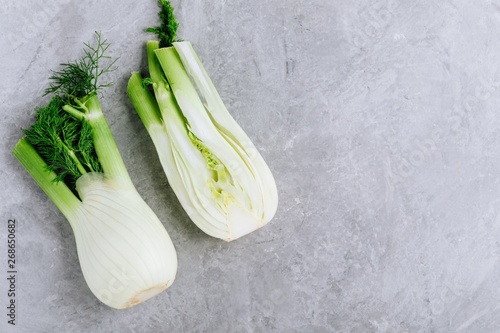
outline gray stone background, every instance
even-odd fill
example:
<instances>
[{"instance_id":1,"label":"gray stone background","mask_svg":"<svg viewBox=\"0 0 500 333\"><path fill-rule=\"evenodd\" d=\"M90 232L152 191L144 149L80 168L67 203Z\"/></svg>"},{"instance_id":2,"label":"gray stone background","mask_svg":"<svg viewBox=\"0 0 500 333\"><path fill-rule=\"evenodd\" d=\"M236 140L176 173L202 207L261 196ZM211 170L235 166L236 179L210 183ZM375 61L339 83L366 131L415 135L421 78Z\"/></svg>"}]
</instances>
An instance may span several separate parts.
<instances>
[{"instance_id":1,"label":"gray stone background","mask_svg":"<svg viewBox=\"0 0 500 333\"><path fill-rule=\"evenodd\" d=\"M231 244L206 236L190 222L170 190L150 139L125 95L126 85L131 70L146 70L144 43L151 36L142 30L156 21L157 7L154 0L24 1L4 0L0 9L1 81L1 158L0 301L0 332L486 332L500 331L500 116L500 0L469 1L461 0L429 1L233 0L173 0L180 26L179 36L192 42L232 114L250 136L274 172L280 195L279 210L270 225ZM52 68L81 56L82 42L91 40L96 29L112 42L112 56L119 56L118 69L110 78L116 83L101 98L104 111L137 189L163 222L178 250L179 270L175 284L156 298L130 309L119 311L103 306L89 291L79 267L74 239L69 224L10 153L21 133L33 120L33 109L49 100L42 95ZM9 218L17 219L18 265L17 326L6 325L6 223Z\"/></svg>"}]
</instances>

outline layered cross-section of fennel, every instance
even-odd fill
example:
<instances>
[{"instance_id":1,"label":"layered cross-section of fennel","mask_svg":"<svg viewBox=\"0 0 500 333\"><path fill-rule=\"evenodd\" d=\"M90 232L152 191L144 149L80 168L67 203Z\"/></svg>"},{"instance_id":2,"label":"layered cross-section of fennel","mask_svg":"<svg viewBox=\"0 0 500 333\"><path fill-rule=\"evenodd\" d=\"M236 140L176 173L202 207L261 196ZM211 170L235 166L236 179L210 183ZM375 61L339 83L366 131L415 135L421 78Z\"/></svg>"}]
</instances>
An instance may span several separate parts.
<instances>
[{"instance_id":1,"label":"layered cross-section of fennel","mask_svg":"<svg viewBox=\"0 0 500 333\"><path fill-rule=\"evenodd\" d=\"M168 1L160 0L162 8L160 15L162 25L147 30L158 34L160 41L147 41L148 64L150 77L143 79L139 72L132 73L128 86L128 95L151 137L170 184L181 204L195 224L207 234L228 241L234 240L263 226L270 221L276 212L278 201L277 189L271 171L249 138L228 112L208 74L190 43L176 41L177 24L173 15L173 9Z\"/></svg>"},{"instance_id":2,"label":"layered cross-section of fennel","mask_svg":"<svg viewBox=\"0 0 500 333\"><path fill-rule=\"evenodd\" d=\"M25 136L16 145L13 151L14 155L69 221L75 236L78 255L84 277L91 290L100 301L114 308L126 308L139 303L159 293L173 283L177 269L177 259L175 250L167 232L155 214L137 192L128 174L98 100L98 92L107 85L98 85L98 77L112 70L113 63L106 54L109 44L96 33L96 46L85 44L84 55L79 61L63 64L61 71L53 72L47 92L53 96L48 105L36 109L36 122L25 131ZM109 64L104 67L98 66L104 61Z\"/></svg>"}]
</instances>

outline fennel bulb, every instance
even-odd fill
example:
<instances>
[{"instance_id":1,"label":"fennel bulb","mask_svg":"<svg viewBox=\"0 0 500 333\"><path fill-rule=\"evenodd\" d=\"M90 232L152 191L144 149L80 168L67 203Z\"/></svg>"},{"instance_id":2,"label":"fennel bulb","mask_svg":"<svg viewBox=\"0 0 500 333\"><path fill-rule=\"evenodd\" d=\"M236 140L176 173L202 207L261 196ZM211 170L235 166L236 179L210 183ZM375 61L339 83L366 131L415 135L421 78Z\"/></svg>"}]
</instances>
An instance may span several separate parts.
<instances>
[{"instance_id":1,"label":"fennel bulb","mask_svg":"<svg viewBox=\"0 0 500 333\"><path fill-rule=\"evenodd\" d=\"M26 136L17 143L13 151L15 156L68 220L74 233L80 265L85 279L91 291L102 303L117 309L126 308L147 300L171 285L175 278L177 267L176 252L167 232L154 213L137 192L128 174L98 101L97 93L104 85L97 85L97 78L110 70L113 63L104 69L98 68L99 60L108 57L103 54L110 45L97 34L97 47L86 44L85 56L77 62L64 64L64 69L53 74L48 92L54 94L49 104L36 110L36 122L25 132Z\"/></svg>"},{"instance_id":2,"label":"fennel bulb","mask_svg":"<svg viewBox=\"0 0 500 333\"><path fill-rule=\"evenodd\" d=\"M148 30L159 34L161 41L148 41L147 48L150 78L143 80L139 73L133 73L128 83L128 95L151 137L170 185L184 209L195 224L208 235L229 241L239 238L267 224L275 214L278 202L277 190L271 171L247 135L230 115L190 42L175 42L175 30L177 26L173 16L173 10L167 1L159 0L163 7L160 15L164 25ZM154 98L143 84L151 84L154 94Z\"/></svg>"}]
</instances>

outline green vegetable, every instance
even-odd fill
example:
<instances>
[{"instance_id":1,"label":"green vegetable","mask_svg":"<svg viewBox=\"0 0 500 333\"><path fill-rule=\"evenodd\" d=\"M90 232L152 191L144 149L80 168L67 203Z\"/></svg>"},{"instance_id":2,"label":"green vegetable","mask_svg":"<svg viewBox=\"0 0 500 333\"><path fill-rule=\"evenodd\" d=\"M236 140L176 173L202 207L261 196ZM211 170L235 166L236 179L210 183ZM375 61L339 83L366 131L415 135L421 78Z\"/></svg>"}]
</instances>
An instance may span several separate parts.
<instances>
[{"instance_id":1,"label":"green vegetable","mask_svg":"<svg viewBox=\"0 0 500 333\"><path fill-rule=\"evenodd\" d=\"M17 143L13 151L14 155L69 221L74 232L80 264L87 284L98 299L114 308L126 308L141 302L161 292L173 282L177 268L177 259L175 250L167 232L153 212L137 192L129 176L100 106L98 96L101 90L111 84L99 84L98 80L102 75L111 71L114 64L106 54L109 44L96 32L96 46L85 44L84 55L79 61L62 64L62 70L54 72L47 93L53 95L47 106L36 109L36 122L28 129L24 131L26 136ZM102 60L108 61L109 65L100 68Z\"/></svg>"},{"instance_id":2,"label":"green vegetable","mask_svg":"<svg viewBox=\"0 0 500 333\"><path fill-rule=\"evenodd\" d=\"M133 73L128 84L128 94L137 112L151 137L170 184L181 204L195 224L209 235L229 241L236 239L263 226L270 221L276 212L278 200L275 182L270 170L249 138L228 112L210 78L190 43L176 41L177 24L173 15L173 9L168 1L160 0L162 8L160 14L161 26L147 29L158 34L160 41L147 41L147 51L150 78L143 79L138 72ZM147 86L152 86L153 98Z\"/></svg>"}]
</instances>

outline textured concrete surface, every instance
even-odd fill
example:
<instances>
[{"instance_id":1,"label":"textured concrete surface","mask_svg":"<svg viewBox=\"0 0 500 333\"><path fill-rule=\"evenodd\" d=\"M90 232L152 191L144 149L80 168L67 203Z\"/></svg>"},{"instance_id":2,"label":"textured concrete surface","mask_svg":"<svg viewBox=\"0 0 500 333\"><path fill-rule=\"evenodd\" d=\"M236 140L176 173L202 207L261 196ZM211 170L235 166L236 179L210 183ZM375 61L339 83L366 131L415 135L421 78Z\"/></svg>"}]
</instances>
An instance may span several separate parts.
<instances>
[{"instance_id":1,"label":"textured concrete surface","mask_svg":"<svg viewBox=\"0 0 500 333\"><path fill-rule=\"evenodd\" d=\"M203 235L189 220L171 192L149 138L124 93L130 70L145 69L144 43L149 36L142 30L156 20L155 1L3 1L1 9L1 139L0 318L0 332L492 332L500 331L500 120L499 113L500 97L500 1L431 0L405 1L255 0L173 1L180 23L180 37L192 41L232 114L255 142L275 174L281 201L276 217L267 227L230 244ZM79 57L82 43L91 39L96 29L112 42L112 54L120 57L118 70L111 75L116 85L105 92L101 102L136 187L164 223L178 249L179 263L178 279L166 293L132 309L117 311L100 304L87 288L78 263L74 239L69 224L9 153L33 118L33 108L48 100L41 97L50 73L59 63ZM17 326L6 324L6 222L11 217L18 221Z\"/></svg>"}]
</instances>

